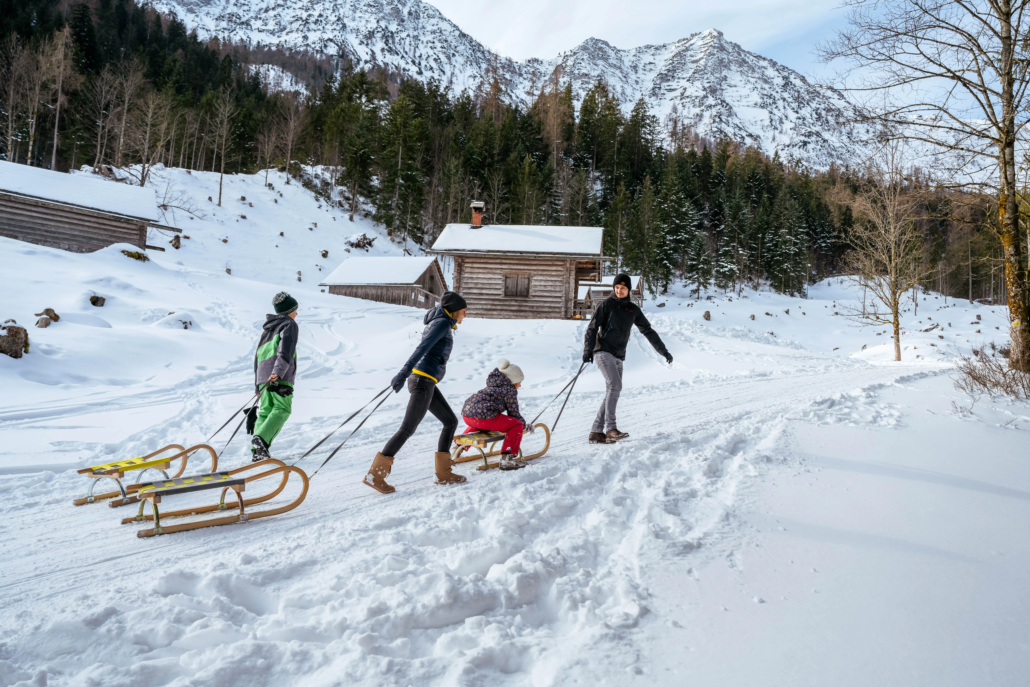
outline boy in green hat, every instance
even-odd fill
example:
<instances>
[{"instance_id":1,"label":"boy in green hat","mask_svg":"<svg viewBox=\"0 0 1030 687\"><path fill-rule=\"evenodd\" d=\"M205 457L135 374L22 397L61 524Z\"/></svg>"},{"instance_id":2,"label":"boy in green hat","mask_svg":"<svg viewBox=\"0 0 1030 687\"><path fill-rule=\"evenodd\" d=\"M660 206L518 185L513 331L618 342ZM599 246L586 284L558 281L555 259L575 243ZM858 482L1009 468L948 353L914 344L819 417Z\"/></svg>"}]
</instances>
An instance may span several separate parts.
<instances>
[{"instance_id":1,"label":"boy in green hat","mask_svg":"<svg viewBox=\"0 0 1030 687\"><path fill-rule=\"evenodd\" d=\"M295 319L297 315L298 302L286 292L280 292L273 299L274 314L267 315L255 357L255 383L260 392L260 404L252 441L252 458L254 462L271 458L268 448L281 430L292 412L292 397L297 368L296 350L299 333L299 329Z\"/></svg>"}]
</instances>

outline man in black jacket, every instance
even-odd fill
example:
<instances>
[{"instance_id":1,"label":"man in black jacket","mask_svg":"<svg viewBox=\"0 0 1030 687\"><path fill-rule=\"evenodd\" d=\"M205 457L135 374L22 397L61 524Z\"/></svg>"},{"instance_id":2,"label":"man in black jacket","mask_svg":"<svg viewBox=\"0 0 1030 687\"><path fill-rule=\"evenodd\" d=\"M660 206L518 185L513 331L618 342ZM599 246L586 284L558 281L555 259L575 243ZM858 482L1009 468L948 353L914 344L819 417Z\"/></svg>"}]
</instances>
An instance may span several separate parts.
<instances>
[{"instance_id":1,"label":"man in black jacket","mask_svg":"<svg viewBox=\"0 0 1030 687\"><path fill-rule=\"evenodd\" d=\"M589 437L590 443L613 443L629 436L627 432L618 431L616 423L616 407L622 388L623 365L632 325L636 326L656 350L671 364L673 359L658 335L652 328L640 308L629 299L631 283L628 275L620 273L614 278L613 293L598 306L586 330L583 363L596 362L606 382L606 395L593 424Z\"/></svg>"}]
</instances>

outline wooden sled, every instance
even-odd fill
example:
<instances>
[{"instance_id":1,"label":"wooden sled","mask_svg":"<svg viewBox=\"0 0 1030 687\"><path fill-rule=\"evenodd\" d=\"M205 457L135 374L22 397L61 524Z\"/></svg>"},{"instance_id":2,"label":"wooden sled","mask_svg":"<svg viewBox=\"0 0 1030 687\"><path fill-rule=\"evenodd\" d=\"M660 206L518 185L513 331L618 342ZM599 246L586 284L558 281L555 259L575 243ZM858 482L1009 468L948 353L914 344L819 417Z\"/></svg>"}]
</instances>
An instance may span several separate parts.
<instances>
[{"instance_id":1,"label":"wooden sled","mask_svg":"<svg viewBox=\"0 0 1030 687\"><path fill-rule=\"evenodd\" d=\"M455 445L452 451L452 464L465 463L482 459L483 464L478 466L478 470L486 470L498 467L499 463L490 463L487 458L500 456L500 448L497 444L504 441L505 432L482 430L463 434L455 435L454 439ZM533 428L543 430L545 437L544 447L538 452L525 456L520 448L518 460L527 461L543 456L548 450L551 436L549 428L542 423L536 423ZM475 449L479 455L474 454L468 449Z\"/></svg>"},{"instance_id":2,"label":"wooden sled","mask_svg":"<svg viewBox=\"0 0 1030 687\"><path fill-rule=\"evenodd\" d=\"M72 503L77 506L121 496L108 505L115 507L138 501L138 498L129 496L125 487L122 483L126 472L139 471L136 480L136 485L141 482L144 474L150 470L158 471L167 479L179 478L185 471L188 458L191 454L204 449L211 455L211 472L216 472L218 458L214 449L206 444L200 444L187 449L180 445L169 445L145 456L90 467L78 470L78 474L84 474L92 479L86 498L76 499ZM97 483L102 479L109 479L116 483L118 490L97 495L93 493ZM170 477L168 471L172 462L177 460L181 461L175 474ZM175 452L170 455L162 455L171 452Z\"/></svg>"},{"instance_id":3,"label":"wooden sled","mask_svg":"<svg viewBox=\"0 0 1030 687\"><path fill-rule=\"evenodd\" d=\"M295 508L305 499L309 487L308 477L304 471L275 459L269 459L231 470L129 486L138 496L140 507L136 517L123 519L122 524L152 521L155 527L138 531L137 536L141 538L222 525L234 524L287 512ZM158 507L164 497L180 494L220 488L222 489L219 504L160 513ZM246 508L272 499L283 491L291 474L296 474L302 482L301 492L295 500L282 506L255 512L248 512ZM248 484L277 474L283 475L279 484L271 493L245 500L243 494ZM162 525L162 519L195 515L226 510L239 510L236 514L183 524L168 526ZM226 504L225 498L228 491L235 492L236 505ZM149 501L153 514L144 514L144 508ZM242 474L256 469L259 473L247 476Z\"/></svg>"}]
</instances>

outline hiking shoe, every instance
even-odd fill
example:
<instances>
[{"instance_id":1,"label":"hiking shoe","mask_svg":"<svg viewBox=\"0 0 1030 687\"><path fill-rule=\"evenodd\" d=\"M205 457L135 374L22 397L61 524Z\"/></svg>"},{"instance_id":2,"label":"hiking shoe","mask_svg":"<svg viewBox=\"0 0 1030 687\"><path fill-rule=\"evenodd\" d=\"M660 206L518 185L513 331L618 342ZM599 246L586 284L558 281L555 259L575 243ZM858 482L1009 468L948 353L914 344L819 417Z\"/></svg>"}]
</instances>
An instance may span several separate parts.
<instances>
[{"instance_id":1,"label":"hiking shoe","mask_svg":"<svg viewBox=\"0 0 1030 687\"><path fill-rule=\"evenodd\" d=\"M517 470L526 467L525 462L520 461L516 455L508 453L503 453L500 458L499 465L499 470Z\"/></svg>"},{"instance_id":2,"label":"hiking shoe","mask_svg":"<svg viewBox=\"0 0 1030 687\"><path fill-rule=\"evenodd\" d=\"M608 443L606 434L601 432L590 432L589 437L589 443L594 444L603 444Z\"/></svg>"},{"instance_id":3,"label":"hiking shoe","mask_svg":"<svg viewBox=\"0 0 1030 687\"><path fill-rule=\"evenodd\" d=\"M612 429L607 431L605 435L606 437L607 443L614 443L625 438L629 437L629 433L622 432L617 429Z\"/></svg>"},{"instance_id":4,"label":"hiking shoe","mask_svg":"<svg viewBox=\"0 0 1030 687\"><path fill-rule=\"evenodd\" d=\"M252 456L252 462L259 462L265 460L271 459L271 457L268 444L258 435L254 435L251 442Z\"/></svg>"}]
</instances>

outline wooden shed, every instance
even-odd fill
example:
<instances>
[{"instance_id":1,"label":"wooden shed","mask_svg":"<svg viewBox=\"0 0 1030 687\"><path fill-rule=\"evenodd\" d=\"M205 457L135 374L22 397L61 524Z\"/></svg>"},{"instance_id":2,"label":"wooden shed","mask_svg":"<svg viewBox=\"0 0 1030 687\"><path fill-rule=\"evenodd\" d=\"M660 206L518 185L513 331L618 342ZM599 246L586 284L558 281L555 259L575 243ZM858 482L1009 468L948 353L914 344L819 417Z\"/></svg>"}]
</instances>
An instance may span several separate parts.
<instances>
[{"instance_id":1,"label":"wooden shed","mask_svg":"<svg viewBox=\"0 0 1030 687\"><path fill-rule=\"evenodd\" d=\"M440 265L435 257L352 257L342 263L319 285L327 288L330 294L354 297L378 302L429 309L438 304L447 287Z\"/></svg>"},{"instance_id":2,"label":"wooden shed","mask_svg":"<svg viewBox=\"0 0 1030 687\"><path fill-rule=\"evenodd\" d=\"M595 282L581 283L579 288L577 309L581 314L588 315L592 314L604 299L608 298L613 290L612 277L605 282ZM629 299L642 308L644 297L641 277L630 275L631 285Z\"/></svg>"},{"instance_id":3,"label":"wooden shed","mask_svg":"<svg viewBox=\"0 0 1030 687\"><path fill-rule=\"evenodd\" d=\"M450 256L454 263L453 276L454 290L462 295L469 304L469 316L505 319L567 319L576 316L577 295L580 283L600 280L602 272L602 229L597 227L573 227L555 226L450 224L446 226L429 253Z\"/></svg>"},{"instance_id":4,"label":"wooden shed","mask_svg":"<svg viewBox=\"0 0 1030 687\"><path fill-rule=\"evenodd\" d=\"M136 187L97 179L85 174L66 174L0 160L0 236L79 253L92 252L116 243L129 243L142 249L149 248L164 249L146 245L148 228L153 227L174 232L181 230L158 223L157 198L153 189Z\"/></svg>"}]
</instances>

